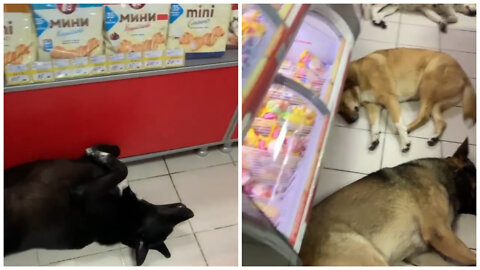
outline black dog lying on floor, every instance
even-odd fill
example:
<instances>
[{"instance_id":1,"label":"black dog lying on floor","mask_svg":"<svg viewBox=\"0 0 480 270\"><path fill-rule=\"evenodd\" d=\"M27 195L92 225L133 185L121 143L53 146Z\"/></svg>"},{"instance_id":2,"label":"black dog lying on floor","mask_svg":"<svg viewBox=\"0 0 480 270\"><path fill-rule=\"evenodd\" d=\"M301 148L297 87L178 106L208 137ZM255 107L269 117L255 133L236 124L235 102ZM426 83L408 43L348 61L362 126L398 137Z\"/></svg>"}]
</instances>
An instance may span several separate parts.
<instances>
[{"instance_id":1,"label":"black dog lying on floor","mask_svg":"<svg viewBox=\"0 0 480 270\"><path fill-rule=\"evenodd\" d=\"M135 249L137 266L143 264L149 249L156 249L168 258L170 254L164 242L177 224L193 217L193 212L181 203L162 205L154 205L143 200L139 200L129 187L121 188L118 184L127 177L127 167L117 159L120 153L118 146L99 145L86 149L86 154L77 160L60 159L34 162L7 169L4 174L5 226L4 230L5 240L5 255L34 248L59 249L80 249L94 242L106 245L112 245L120 242Z\"/></svg>"}]
</instances>

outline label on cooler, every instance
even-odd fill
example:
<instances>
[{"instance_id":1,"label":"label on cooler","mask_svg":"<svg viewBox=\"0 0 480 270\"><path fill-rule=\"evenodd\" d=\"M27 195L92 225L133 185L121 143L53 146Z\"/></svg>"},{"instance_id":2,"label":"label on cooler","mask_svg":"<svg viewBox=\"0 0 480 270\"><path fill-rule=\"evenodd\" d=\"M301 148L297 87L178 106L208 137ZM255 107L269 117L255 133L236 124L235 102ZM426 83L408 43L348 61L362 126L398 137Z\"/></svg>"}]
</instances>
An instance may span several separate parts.
<instances>
[{"instance_id":1,"label":"label on cooler","mask_svg":"<svg viewBox=\"0 0 480 270\"><path fill-rule=\"evenodd\" d=\"M167 57L179 57L179 56L183 57L185 53L184 54L184 50L183 48L180 48L176 49L167 49Z\"/></svg>"},{"instance_id":2,"label":"label on cooler","mask_svg":"<svg viewBox=\"0 0 480 270\"><path fill-rule=\"evenodd\" d=\"M96 74L103 73L107 71L107 63L106 56L104 55L97 55L99 56L94 56L90 59L93 66L92 73Z\"/></svg>"},{"instance_id":3,"label":"label on cooler","mask_svg":"<svg viewBox=\"0 0 480 270\"><path fill-rule=\"evenodd\" d=\"M6 73L7 85L23 84L28 83L31 81L30 73L29 69L27 65L23 64L15 65L10 64L6 65Z\"/></svg>"},{"instance_id":4,"label":"label on cooler","mask_svg":"<svg viewBox=\"0 0 480 270\"><path fill-rule=\"evenodd\" d=\"M53 60L53 64L54 74L55 78L65 78L70 77L72 76L71 63L70 59L55 59Z\"/></svg>"},{"instance_id":5,"label":"label on cooler","mask_svg":"<svg viewBox=\"0 0 480 270\"><path fill-rule=\"evenodd\" d=\"M182 58L174 58L172 59L167 59L166 62L166 66L169 67L173 67L184 66L184 59Z\"/></svg>"},{"instance_id":6,"label":"label on cooler","mask_svg":"<svg viewBox=\"0 0 480 270\"><path fill-rule=\"evenodd\" d=\"M152 51L146 51L144 52L145 56L145 67L148 68L159 68L163 67L163 50L154 50Z\"/></svg>"},{"instance_id":7,"label":"label on cooler","mask_svg":"<svg viewBox=\"0 0 480 270\"><path fill-rule=\"evenodd\" d=\"M53 67L51 62L44 61L42 62L36 61L38 62L33 62L31 66L32 70L32 73L33 81L38 82L45 81L49 81L53 80L54 76L53 71Z\"/></svg>"},{"instance_id":8,"label":"label on cooler","mask_svg":"<svg viewBox=\"0 0 480 270\"><path fill-rule=\"evenodd\" d=\"M73 75L76 76L85 76L89 74L91 72L92 68L89 63L89 61L88 57L78 57L72 59L73 71Z\"/></svg>"},{"instance_id":9,"label":"label on cooler","mask_svg":"<svg viewBox=\"0 0 480 270\"><path fill-rule=\"evenodd\" d=\"M127 54L127 61L128 59L127 69L131 70L134 69L141 69L143 66L142 52L130 52L128 53Z\"/></svg>"},{"instance_id":10,"label":"label on cooler","mask_svg":"<svg viewBox=\"0 0 480 270\"><path fill-rule=\"evenodd\" d=\"M125 54L121 53L116 53L118 54L114 54L108 55L108 68L110 72L121 72L125 70L126 68L126 63L125 65L126 58Z\"/></svg>"}]
</instances>

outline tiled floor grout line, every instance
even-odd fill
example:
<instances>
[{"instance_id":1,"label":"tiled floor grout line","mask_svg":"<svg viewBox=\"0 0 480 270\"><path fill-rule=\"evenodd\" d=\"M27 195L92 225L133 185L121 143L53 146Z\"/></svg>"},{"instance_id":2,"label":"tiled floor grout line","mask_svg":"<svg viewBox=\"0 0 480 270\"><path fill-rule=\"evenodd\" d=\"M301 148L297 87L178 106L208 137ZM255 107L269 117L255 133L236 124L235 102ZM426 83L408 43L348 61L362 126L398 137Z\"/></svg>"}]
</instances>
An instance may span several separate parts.
<instances>
[{"instance_id":1,"label":"tiled floor grout line","mask_svg":"<svg viewBox=\"0 0 480 270\"><path fill-rule=\"evenodd\" d=\"M208 263L206 259L205 255L199 242L196 235L192 225L191 222L187 221L194 237L198 247L206 265L207 267L208 265ZM167 163L166 165L167 171L170 173L168 174L171 182L177 195L180 200L181 203L182 201L182 200L177 189L173 180L172 174L170 172Z\"/></svg>"},{"instance_id":2,"label":"tiled floor grout line","mask_svg":"<svg viewBox=\"0 0 480 270\"><path fill-rule=\"evenodd\" d=\"M330 170L332 170L342 172L354 173L357 174L368 175L368 174L360 172L346 170L344 169L331 168L327 167L323 167L323 169Z\"/></svg>"},{"instance_id":3,"label":"tiled floor grout line","mask_svg":"<svg viewBox=\"0 0 480 270\"><path fill-rule=\"evenodd\" d=\"M210 165L206 167L198 168L187 170L175 172L169 173L171 175L177 174L179 173L188 172L192 171L205 169L219 166L231 164L230 160L229 162L221 163L213 165Z\"/></svg>"}]
</instances>

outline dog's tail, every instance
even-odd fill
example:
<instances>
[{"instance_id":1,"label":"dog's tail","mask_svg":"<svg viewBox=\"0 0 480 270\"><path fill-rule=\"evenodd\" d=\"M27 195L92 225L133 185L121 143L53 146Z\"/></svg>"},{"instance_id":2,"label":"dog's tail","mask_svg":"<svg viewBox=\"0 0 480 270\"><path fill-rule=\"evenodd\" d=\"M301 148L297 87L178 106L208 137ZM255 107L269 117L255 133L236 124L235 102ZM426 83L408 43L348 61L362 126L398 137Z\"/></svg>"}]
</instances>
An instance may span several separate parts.
<instances>
[{"instance_id":1,"label":"dog's tail","mask_svg":"<svg viewBox=\"0 0 480 270\"><path fill-rule=\"evenodd\" d=\"M463 93L463 102L464 122L465 120L468 126L473 126L476 122L476 94L471 83L469 79L467 78Z\"/></svg>"}]
</instances>

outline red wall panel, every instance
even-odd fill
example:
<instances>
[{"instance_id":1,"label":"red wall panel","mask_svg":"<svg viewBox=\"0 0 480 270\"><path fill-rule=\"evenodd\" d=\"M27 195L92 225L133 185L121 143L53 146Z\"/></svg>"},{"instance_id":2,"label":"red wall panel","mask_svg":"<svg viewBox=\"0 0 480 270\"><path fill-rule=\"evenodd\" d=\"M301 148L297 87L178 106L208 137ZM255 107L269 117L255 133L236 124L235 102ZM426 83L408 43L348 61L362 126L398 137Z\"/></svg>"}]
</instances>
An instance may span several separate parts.
<instances>
[{"instance_id":1,"label":"red wall panel","mask_svg":"<svg viewBox=\"0 0 480 270\"><path fill-rule=\"evenodd\" d=\"M47 89L8 93L4 93L4 146L5 168L34 160L63 157L79 157L86 147L99 143L119 144L123 157L144 154L221 141L229 124L237 104L237 67L224 68L155 76L52 88Z\"/></svg>"}]
</instances>

